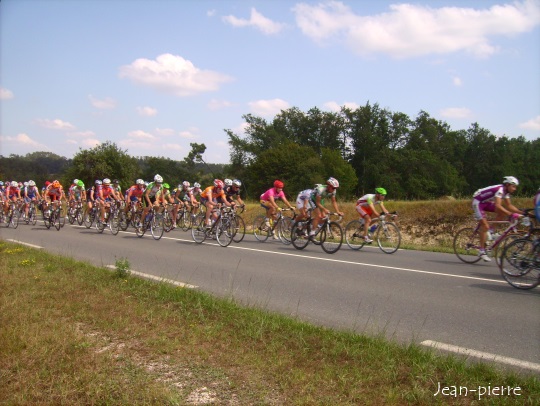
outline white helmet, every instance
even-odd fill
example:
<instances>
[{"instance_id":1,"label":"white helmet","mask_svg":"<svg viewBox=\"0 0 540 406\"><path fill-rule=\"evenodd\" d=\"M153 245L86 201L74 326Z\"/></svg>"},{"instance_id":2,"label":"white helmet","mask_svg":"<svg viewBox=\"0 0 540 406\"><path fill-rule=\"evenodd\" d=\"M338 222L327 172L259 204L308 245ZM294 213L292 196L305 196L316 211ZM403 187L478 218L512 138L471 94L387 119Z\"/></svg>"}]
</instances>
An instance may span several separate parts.
<instances>
[{"instance_id":1,"label":"white helmet","mask_svg":"<svg viewBox=\"0 0 540 406\"><path fill-rule=\"evenodd\" d=\"M156 174L154 178L154 182L161 183L163 183L163 178L158 174Z\"/></svg>"},{"instance_id":2,"label":"white helmet","mask_svg":"<svg viewBox=\"0 0 540 406\"><path fill-rule=\"evenodd\" d=\"M200 188L202 186L197 182L195 182L193 186L196 188Z\"/></svg>"},{"instance_id":3,"label":"white helmet","mask_svg":"<svg viewBox=\"0 0 540 406\"><path fill-rule=\"evenodd\" d=\"M181 186L186 187L190 187L190 182L187 181L183 181Z\"/></svg>"},{"instance_id":4,"label":"white helmet","mask_svg":"<svg viewBox=\"0 0 540 406\"><path fill-rule=\"evenodd\" d=\"M109 185L111 182L109 178L105 178L104 180L103 178L103 184L105 185Z\"/></svg>"},{"instance_id":5,"label":"white helmet","mask_svg":"<svg viewBox=\"0 0 540 406\"><path fill-rule=\"evenodd\" d=\"M36 185L34 181L32 180L31 179L28 183L28 185L32 187Z\"/></svg>"},{"instance_id":6,"label":"white helmet","mask_svg":"<svg viewBox=\"0 0 540 406\"><path fill-rule=\"evenodd\" d=\"M233 183L234 186L240 187L242 184L240 180L236 179L234 179L232 183Z\"/></svg>"},{"instance_id":7,"label":"white helmet","mask_svg":"<svg viewBox=\"0 0 540 406\"><path fill-rule=\"evenodd\" d=\"M11 187L18 187L18 183L16 181L12 181L11 183Z\"/></svg>"},{"instance_id":8,"label":"white helmet","mask_svg":"<svg viewBox=\"0 0 540 406\"><path fill-rule=\"evenodd\" d=\"M232 186L233 182L231 179L224 179L224 182L225 186Z\"/></svg>"},{"instance_id":9,"label":"white helmet","mask_svg":"<svg viewBox=\"0 0 540 406\"><path fill-rule=\"evenodd\" d=\"M512 176L505 176L503 180L503 184L512 184L518 186L519 184L519 183L518 179Z\"/></svg>"},{"instance_id":10,"label":"white helmet","mask_svg":"<svg viewBox=\"0 0 540 406\"><path fill-rule=\"evenodd\" d=\"M75 184L77 184L79 180L78 179L74 179L73 182Z\"/></svg>"},{"instance_id":11,"label":"white helmet","mask_svg":"<svg viewBox=\"0 0 540 406\"><path fill-rule=\"evenodd\" d=\"M28 186L28 182L24 182L23 184L25 187Z\"/></svg>"},{"instance_id":12,"label":"white helmet","mask_svg":"<svg viewBox=\"0 0 540 406\"><path fill-rule=\"evenodd\" d=\"M140 179L137 179L136 182L137 185L144 185L145 181L144 183L144 180Z\"/></svg>"},{"instance_id":13,"label":"white helmet","mask_svg":"<svg viewBox=\"0 0 540 406\"><path fill-rule=\"evenodd\" d=\"M328 184L334 187L334 188L338 188L339 187L339 183L338 180L332 177L331 177L327 180L327 184Z\"/></svg>"}]
</instances>

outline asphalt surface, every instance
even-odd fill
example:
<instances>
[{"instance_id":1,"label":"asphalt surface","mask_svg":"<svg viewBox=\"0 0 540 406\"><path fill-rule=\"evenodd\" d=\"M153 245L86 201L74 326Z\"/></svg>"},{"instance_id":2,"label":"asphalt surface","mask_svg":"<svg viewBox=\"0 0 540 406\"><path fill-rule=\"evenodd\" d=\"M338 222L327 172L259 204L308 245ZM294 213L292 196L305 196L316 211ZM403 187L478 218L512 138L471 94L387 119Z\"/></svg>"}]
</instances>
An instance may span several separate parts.
<instances>
[{"instance_id":1,"label":"asphalt surface","mask_svg":"<svg viewBox=\"0 0 540 406\"><path fill-rule=\"evenodd\" d=\"M302 251L275 241L259 242L250 234L240 243L233 243L225 249L212 240L197 245L192 241L190 232L174 230L156 242L149 233L139 239L131 228L114 236L106 229L102 235L95 230L67 224L59 231L46 229L41 221L35 226L22 224L16 229L0 227L0 238L35 245L52 252L87 261L100 266L114 265L117 259L126 258L134 271L188 284L221 297L231 297L242 304L258 307L288 315L316 324L368 334L381 334L400 342L432 342L459 347L459 351L472 351L469 355L489 360L495 357L498 361L540 373L540 288L525 292L514 288L504 282L495 263L464 264L452 254L400 250L388 256L375 246L353 251L344 244L340 251L332 255L324 253L321 248L312 244Z\"/></svg>"}]
</instances>

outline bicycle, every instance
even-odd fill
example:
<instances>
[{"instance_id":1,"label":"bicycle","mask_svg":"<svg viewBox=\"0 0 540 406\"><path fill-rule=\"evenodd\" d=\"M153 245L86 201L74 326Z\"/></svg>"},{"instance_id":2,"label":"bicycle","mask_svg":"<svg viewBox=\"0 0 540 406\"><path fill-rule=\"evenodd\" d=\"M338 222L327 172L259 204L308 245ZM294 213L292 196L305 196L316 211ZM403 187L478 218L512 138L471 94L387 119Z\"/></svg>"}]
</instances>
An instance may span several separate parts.
<instances>
[{"instance_id":1,"label":"bicycle","mask_svg":"<svg viewBox=\"0 0 540 406\"><path fill-rule=\"evenodd\" d=\"M534 239L526 238L515 239L505 247L501 256L499 266L502 277L513 287L526 290L537 287L540 283L540 236Z\"/></svg>"},{"instance_id":2,"label":"bicycle","mask_svg":"<svg viewBox=\"0 0 540 406\"><path fill-rule=\"evenodd\" d=\"M178 212L177 219L177 226L181 228L183 231L187 231L192 228L193 224L198 224L201 217L204 218L205 216L205 212L203 208L205 206L198 204L195 208L191 208L189 212L184 205Z\"/></svg>"},{"instance_id":3,"label":"bicycle","mask_svg":"<svg viewBox=\"0 0 540 406\"><path fill-rule=\"evenodd\" d=\"M283 211L291 211L294 213L294 209L290 208L285 209L281 209L278 211L276 220L270 221L270 227L265 223L269 221L265 215L259 215L255 217L253 224L253 232L257 240L261 242L267 241L270 236L272 236L280 240L283 244L288 245L291 243L291 232L296 216L295 213L292 217L283 215Z\"/></svg>"},{"instance_id":4,"label":"bicycle","mask_svg":"<svg viewBox=\"0 0 540 406\"><path fill-rule=\"evenodd\" d=\"M163 212L163 217L164 231L166 232L170 232L173 228L174 223L173 221L171 212L173 204L167 204Z\"/></svg>"},{"instance_id":5,"label":"bicycle","mask_svg":"<svg viewBox=\"0 0 540 406\"><path fill-rule=\"evenodd\" d=\"M10 225L15 229L17 228L19 223L20 213L17 207L18 207L17 203L10 200L9 205L8 211L5 217L5 226L6 228L10 226Z\"/></svg>"},{"instance_id":6,"label":"bicycle","mask_svg":"<svg viewBox=\"0 0 540 406\"><path fill-rule=\"evenodd\" d=\"M123 209L119 213L119 226L122 231L126 231L130 224L136 224L136 219L140 219L142 212L142 207L139 201L135 202L130 202L130 206L127 214Z\"/></svg>"},{"instance_id":7,"label":"bicycle","mask_svg":"<svg viewBox=\"0 0 540 406\"><path fill-rule=\"evenodd\" d=\"M94 203L93 207L89 210L91 211L86 210L84 215L83 217L83 221L86 228L88 229L93 226L94 221L95 223L96 217L100 214L98 213L99 209L95 203Z\"/></svg>"},{"instance_id":8,"label":"bicycle","mask_svg":"<svg viewBox=\"0 0 540 406\"><path fill-rule=\"evenodd\" d=\"M215 238L220 246L227 247L232 241L234 233L234 227L228 214L231 209L230 207L222 207L218 209L213 209L213 211L217 211L218 215L217 219L213 220L211 226L207 227L205 223L205 217L197 217L198 222L193 224L191 230L192 238L196 243L201 244L206 238Z\"/></svg>"},{"instance_id":9,"label":"bicycle","mask_svg":"<svg viewBox=\"0 0 540 406\"><path fill-rule=\"evenodd\" d=\"M99 233L103 233L104 229L108 226L110 230L112 235L117 235L119 231L119 214L118 216L119 209L117 203L113 202L108 209L105 210L104 217L104 222L99 217L96 224L96 228Z\"/></svg>"},{"instance_id":10,"label":"bicycle","mask_svg":"<svg viewBox=\"0 0 540 406\"><path fill-rule=\"evenodd\" d=\"M245 229L245 222L243 218L239 215L238 210L235 204L231 209L231 211L225 213L230 219L233 230L233 236L232 238L234 242L238 243L242 241L245 235L246 230ZM245 205L240 205L242 206L237 206L241 209L240 213L244 213Z\"/></svg>"},{"instance_id":11,"label":"bicycle","mask_svg":"<svg viewBox=\"0 0 540 406\"><path fill-rule=\"evenodd\" d=\"M391 254L395 252L399 249L401 242L401 234L399 229L393 220L397 217L397 212L393 212L386 215L382 213L379 217L372 220L372 224L368 230L368 237L377 241L378 246L384 253ZM371 244L371 242L367 243L363 237L364 229L364 219L350 221L345 228L345 237L348 247L354 250L360 250L367 244ZM391 216L391 221L387 220L387 215Z\"/></svg>"},{"instance_id":12,"label":"bicycle","mask_svg":"<svg viewBox=\"0 0 540 406\"><path fill-rule=\"evenodd\" d=\"M82 201L77 201L75 206L68 209L68 220L70 224L74 224L76 220L78 224L81 225L83 224L83 210Z\"/></svg>"},{"instance_id":13,"label":"bicycle","mask_svg":"<svg viewBox=\"0 0 540 406\"><path fill-rule=\"evenodd\" d=\"M36 225L37 221L37 213L36 202L33 200L29 203L28 214L25 220L26 224L29 224Z\"/></svg>"},{"instance_id":14,"label":"bicycle","mask_svg":"<svg viewBox=\"0 0 540 406\"><path fill-rule=\"evenodd\" d=\"M49 229L52 227L56 228L59 231L62 226L60 218L61 216L61 208L59 205L57 206L47 210L49 215L45 218L44 222L47 229Z\"/></svg>"},{"instance_id":15,"label":"bicycle","mask_svg":"<svg viewBox=\"0 0 540 406\"><path fill-rule=\"evenodd\" d=\"M343 241L343 230L339 222L343 218L337 213L329 212L322 220L314 235L310 236L313 218L311 216L306 220L296 221L292 227L291 234L291 241L294 247L299 250L303 250L307 246L310 241L317 245L321 245L321 247L326 253L331 254L335 253L341 248ZM338 221L331 221L329 216L338 216Z\"/></svg>"},{"instance_id":16,"label":"bicycle","mask_svg":"<svg viewBox=\"0 0 540 406\"><path fill-rule=\"evenodd\" d=\"M159 240L163 236L164 228L164 224L163 213L157 211L155 206L152 206L144 219L136 224L135 228L137 237L141 238L145 233L149 229L150 229L152 236L155 240Z\"/></svg>"},{"instance_id":17,"label":"bicycle","mask_svg":"<svg viewBox=\"0 0 540 406\"><path fill-rule=\"evenodd\" d=\"M481 248L480 243L480 222L474 227L465 227L459 230L454 237L453 246L455 255L462 261L469 264L477 263L481 259L478 254ZM523 231L518 230L519 218L512 221L496 221L492 220L487 222L491 225L498 224L508 224L508 227L498 236L493 240L486 241L486 254L495 258L499 264L500 249L513 238L516 238L523 235ZM530 226L530 221L528 217L523 217L522 224L526 226Z\"/></svg>"}]
</instances>

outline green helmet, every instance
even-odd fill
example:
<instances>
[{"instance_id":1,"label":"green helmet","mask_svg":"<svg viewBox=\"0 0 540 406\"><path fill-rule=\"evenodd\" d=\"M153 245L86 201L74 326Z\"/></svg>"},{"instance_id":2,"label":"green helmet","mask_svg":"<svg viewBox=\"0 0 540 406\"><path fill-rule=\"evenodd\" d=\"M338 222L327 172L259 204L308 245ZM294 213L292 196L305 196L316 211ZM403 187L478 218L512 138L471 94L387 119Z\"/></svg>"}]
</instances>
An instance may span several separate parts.
<instances>
[{"instance_id":1,"label":"green helmet","mask_svg":"<svg viewBox=\"0 0 540 406\"><path fill-rule=\"evenodd\" d=\"M84 187L84 182L82 180L78 180L77 185L77 186L85 188Z\"/></svg>"},{"instance_id":2,"label":"green helmet","mask_svg":"<svg viewBox=\"0 0 540 406\"><path fill-rule=\"evenodd\" d=\"M163 188L168 189L170 188L170 185L168 183L164 183L163 186Z\"/></svg>"},{"instance_id":3,"label":"green helmet","mask_svg":"<svg viewBox=\"0 0 540 406\"><path fill-rule=\"evenodd\" d=\"M387 191L383 188L379 187L380 188L376 188L375 191L378 194L383 195L387 195Z\"/></svg>"}]
</instances>

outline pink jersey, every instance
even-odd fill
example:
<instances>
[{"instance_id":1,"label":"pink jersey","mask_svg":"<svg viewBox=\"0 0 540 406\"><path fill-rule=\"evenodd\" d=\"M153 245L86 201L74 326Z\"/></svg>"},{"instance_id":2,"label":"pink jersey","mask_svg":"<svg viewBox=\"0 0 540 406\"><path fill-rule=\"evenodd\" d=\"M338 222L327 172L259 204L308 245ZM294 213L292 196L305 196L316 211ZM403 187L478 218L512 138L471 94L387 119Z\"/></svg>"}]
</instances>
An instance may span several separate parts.
<instances>
[{"instance_id":1,"label":"pink jersey","mask_svg":"<svg viewBox=\"0 0 540 406\"><path fill-rule=\"evenodd\" d=\"M263 200L270 200L270 197L273 197L275 201L275 199L281 199L285 198L285 195L282 189L278 194L275 188L270 188L260 196L260 199Z\"/></svg>"},{"instance_id":2,"label":"pink jersey","mask_svg":"<svg viewBox=\"0 0 540 406\"><path fill-rule=\"evenodd\" d=\"M474 200L478 200L480 202L484 202L493 201L496 197L503 198L510 198L510 195L508 193L504 194L504 185L500 184L501 185L496 185L487 187L476 191L473 196Z\"/></svg>"}]
</instances>

